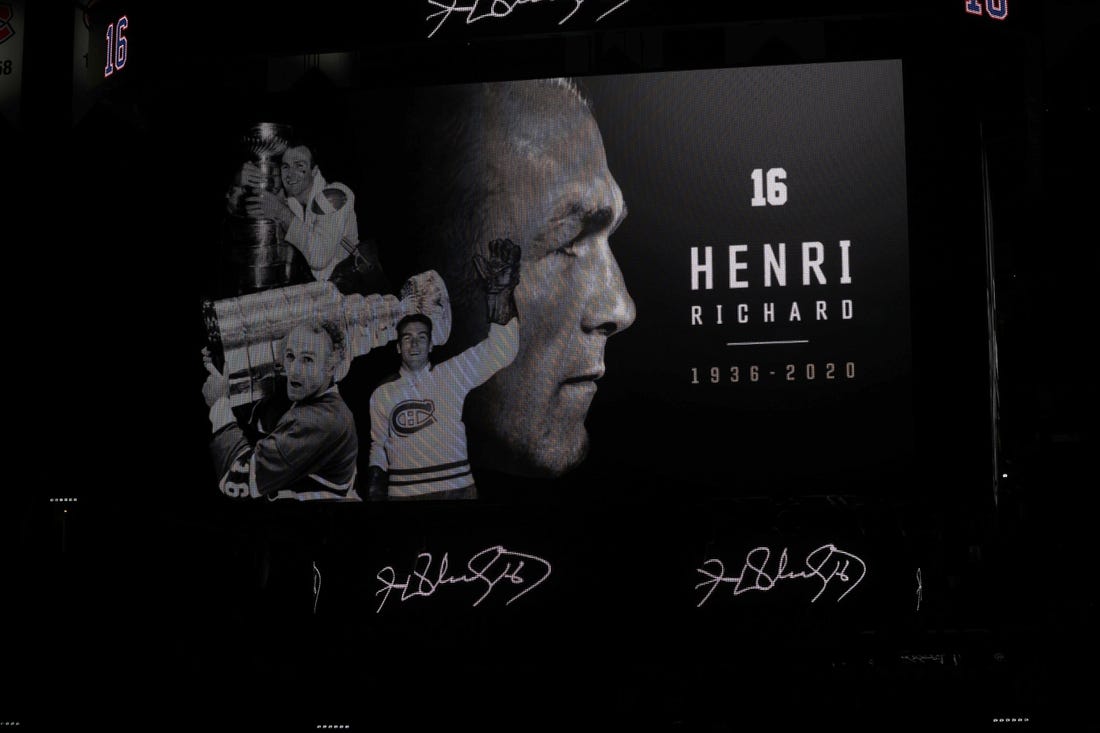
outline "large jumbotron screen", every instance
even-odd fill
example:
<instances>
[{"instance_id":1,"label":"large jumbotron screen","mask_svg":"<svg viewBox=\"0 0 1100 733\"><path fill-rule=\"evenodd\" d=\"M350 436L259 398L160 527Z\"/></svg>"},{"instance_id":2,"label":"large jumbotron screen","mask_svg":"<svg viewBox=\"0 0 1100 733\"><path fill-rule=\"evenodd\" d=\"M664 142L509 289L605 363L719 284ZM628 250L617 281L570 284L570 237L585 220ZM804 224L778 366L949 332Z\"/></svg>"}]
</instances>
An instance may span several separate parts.
<instances>
[{"instance_id":1,"label":"large jumbotron screen","mask_svg":"<svg viewBox=\"0 0 1100 733\"><path fill-rule=\"evenodd\" d=\"M205 446L216 428L230 427L235 443L217 448L209 483L231 498L372 498L365 487L373 465L389 473L388 491L373 498L494 498L529 492L570 491L578 502L605 497L700 496L887 491L912 469L913 431L905 132L901 60L884 60L378 89L330 97L291 94L209 125L222 135L210 145L201 201L213 202L204 236L206 345L217 361L231 412L195 432L193 443ZM336 322L345 333L344 364L305 386L316 392L338 380L339 421L354 420L354 430L325 428L328 412L293 417L317 395L294 403L286 391L307 392L283 364L288 332L314 316ZM519 248L514 300L513 351L490 339L489 289L474 262L505 239ZM403 367L397 323L414 311L434 323L425 374ZM278 170L262 197L240 180L244 168ZM320 434L346 445L333 457ZM282 159L306 161L298 172Z\"/></svg>"},{"instance_id":2,"label":"large jumbotron screen","mask_svg":"<svg viewBox=\"0 0 1100 733\"><path fill-rule=\"evenodd\" d=\"M130 552L125 578L143 578L140 619L105 610L106 626L160 637L163 622L177 631L171 648L146 661L168 679L140 689L170 703L209 691L245 719L259 712L204 682L228 669L248 694L309 687L324 668L325 692L271 701L260 712L320 723L370 719L361 705L416 707L416 684L443 678L447 706L462 708L490 672L510 715L523 715L529 684L553 691L569 711L596 699L601 678L625 674L639 699L619 707L651 711L677 689L679 710L706 707L729 679L770 705L784 696L772 682L792 675L822 707L859 682L883 624L900 635L920 613L951 613L947 551L937 535L942 512L969 512L985 498L989 448L983 265L972 128L955 128L949 108L963 97L956 79L908 43L851 44L806 60L762 56L737 63L737 29L726 30L727 53L667 63L579 63L566 43L559 61L533 59L522 37L485 39L475 59L451 36L388 45L382 31L349 50L344 42L269 44L237 22L240 46L194 47L190 58L152 45L150 15L104 3L88 16L87 64L74 72L74 160L97 180L72 206L109 246L87 264L119 358L102 362L107 396L127 396L116 418L126 429L90 446L114 482L96 503L119 530L100 536L108 551ZM565 658L579 683L569 691L551 669ZM325 39L324 17L308 27Z\"/></svg>"}]
</instances>

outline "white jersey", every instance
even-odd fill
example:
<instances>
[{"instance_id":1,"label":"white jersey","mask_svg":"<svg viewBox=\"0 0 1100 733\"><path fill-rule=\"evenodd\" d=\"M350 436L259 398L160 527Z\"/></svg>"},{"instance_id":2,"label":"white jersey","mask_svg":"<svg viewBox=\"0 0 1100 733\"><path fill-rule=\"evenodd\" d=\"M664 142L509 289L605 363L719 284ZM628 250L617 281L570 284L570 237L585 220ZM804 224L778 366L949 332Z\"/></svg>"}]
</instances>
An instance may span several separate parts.
<instances>
[{"instance_id":1,"label":"white jersey","mask_svg":"<svg viewBox=\"0 0 1100 733\"><path fill-rule=\"evenodd\" d=\"M465 399L468 393L514 360L518 350L518 321L513 319L506 325L491 324L488 338L447 361L412 372L403 366L395 380L380 384L370 399L372 445L369 464L389 472L389 495L396 498L418 496L442 491L467 488L474 483L468 458L465 427L461 419Z\"/></svg>"},{"instance_id":2,"label":"white jersey","mask_svg":"<svg viewBox=\"0 0 1100 733\"><path fill-rule=\"evenodd\" d=\"M327 281L338 263L348 252L340 240L347 240L347 247L357 246L359 242L358 227L354 206L355 199L352 191L342 183L326 181L318 169L309 194L310 206L303 207L294 197L288 197L286 201L294 216L284 238L304 255L316 281ZM345 202L337 207L327 198L330 193L343 196Z\"/></svg>"}]
</instances>

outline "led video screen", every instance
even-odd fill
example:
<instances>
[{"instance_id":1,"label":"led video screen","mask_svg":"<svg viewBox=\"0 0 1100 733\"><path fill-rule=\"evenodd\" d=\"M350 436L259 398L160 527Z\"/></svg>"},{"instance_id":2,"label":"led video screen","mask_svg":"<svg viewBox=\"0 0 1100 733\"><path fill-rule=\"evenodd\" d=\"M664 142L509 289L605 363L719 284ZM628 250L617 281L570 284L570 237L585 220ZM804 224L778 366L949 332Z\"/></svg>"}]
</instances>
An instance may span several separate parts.
<instances>
[{"instance_id":1,"label":"led video screen","mask_svg":"<svg viewBox=\"0 0 1100 733\"><path fill-rule=\"evenodd\" d=\"M887 60L384 88L330 97L294 91L241 108L218 131L222 178L211 177L203 200L214 201L202 298L211 424L194 441L213 440L214 472L222 492L231 498L341 499L505 497L560 485L593 495L646 497L674 487L685 495L713 496L842 490L869 492L909 469L913 443L905 136L901 61ZM316 325L322 320L335 326L336 340Z\"/></svg>"}]
</instances>

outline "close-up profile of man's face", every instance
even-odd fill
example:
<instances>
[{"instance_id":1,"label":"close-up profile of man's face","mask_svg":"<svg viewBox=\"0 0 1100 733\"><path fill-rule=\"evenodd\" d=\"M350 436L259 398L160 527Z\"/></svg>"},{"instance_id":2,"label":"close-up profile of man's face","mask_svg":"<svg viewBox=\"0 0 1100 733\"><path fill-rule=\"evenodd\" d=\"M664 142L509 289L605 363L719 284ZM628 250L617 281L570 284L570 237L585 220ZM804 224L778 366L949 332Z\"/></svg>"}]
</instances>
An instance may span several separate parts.
<instances>
[{"instance_id":1,"label":"close-up profile of man's face","mask_svg":"<svg viewBox=\"0 0 1100 733\"><path fill-rule=\"evenodd\" d=\"M584 423L604 369L604 351L608 337L632 325L636 311L608 240L627 213L623 195L609 169L600 132L588 108L568 90L546 85L498 104L488 134L486 154L492 190L486 204L484 241L508 237L522 248L521 274L515 295L519 324L519 352L515 360L467 399L466 423L481 435L492 436L481 460L507 471L531 475L558 475L580 464L588 450L588 436Z\"/></svg>"}]
</instances>

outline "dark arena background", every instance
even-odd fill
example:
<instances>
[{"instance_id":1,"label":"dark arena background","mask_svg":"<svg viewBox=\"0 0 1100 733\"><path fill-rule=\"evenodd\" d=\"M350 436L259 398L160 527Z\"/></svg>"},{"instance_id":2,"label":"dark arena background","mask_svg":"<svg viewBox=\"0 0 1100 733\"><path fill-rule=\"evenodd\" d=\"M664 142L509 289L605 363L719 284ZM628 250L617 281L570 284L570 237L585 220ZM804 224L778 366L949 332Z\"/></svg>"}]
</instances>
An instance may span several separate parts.
<instances>
[{"instance_id":1,"label":"dark arena background","mask_svg":"<svg viewBox=\"0 0 1100 733\"><path fill-rule=\"evenodd\" d=\"M1096 335L1097 6L1084 0L726 3L661 0L424 0L181 4L148 0L0 1L0 136L3 142L3 240L12 268L14 424L7 455L15 476L4 562L0 730L317 730L1088 730L1096 726ZM203 349L230 375L231 421L245 422L261 394L285 397L283 337L300 287L342 310L353 358L337 388L358 429L353 502L239 497L212 456ZM467 397L458 430L424 450L448 450L466 440L476 500L395 501L393 469L389 501L369 500L374 390L400 366L393 329L399 307L432 314L437 366L485 337L486 292L471 263L498 236L520 245L516 360ZM246 161L285 167L300 139L326 182L344 184L332 205L356 215L340 257L357 247L385 277L336 291L317 270L291 281L297 249L274 219L244 213L237 177ZM437 394L387 421L402 437L443 420Z\"/></svg>"}]
</instances>

